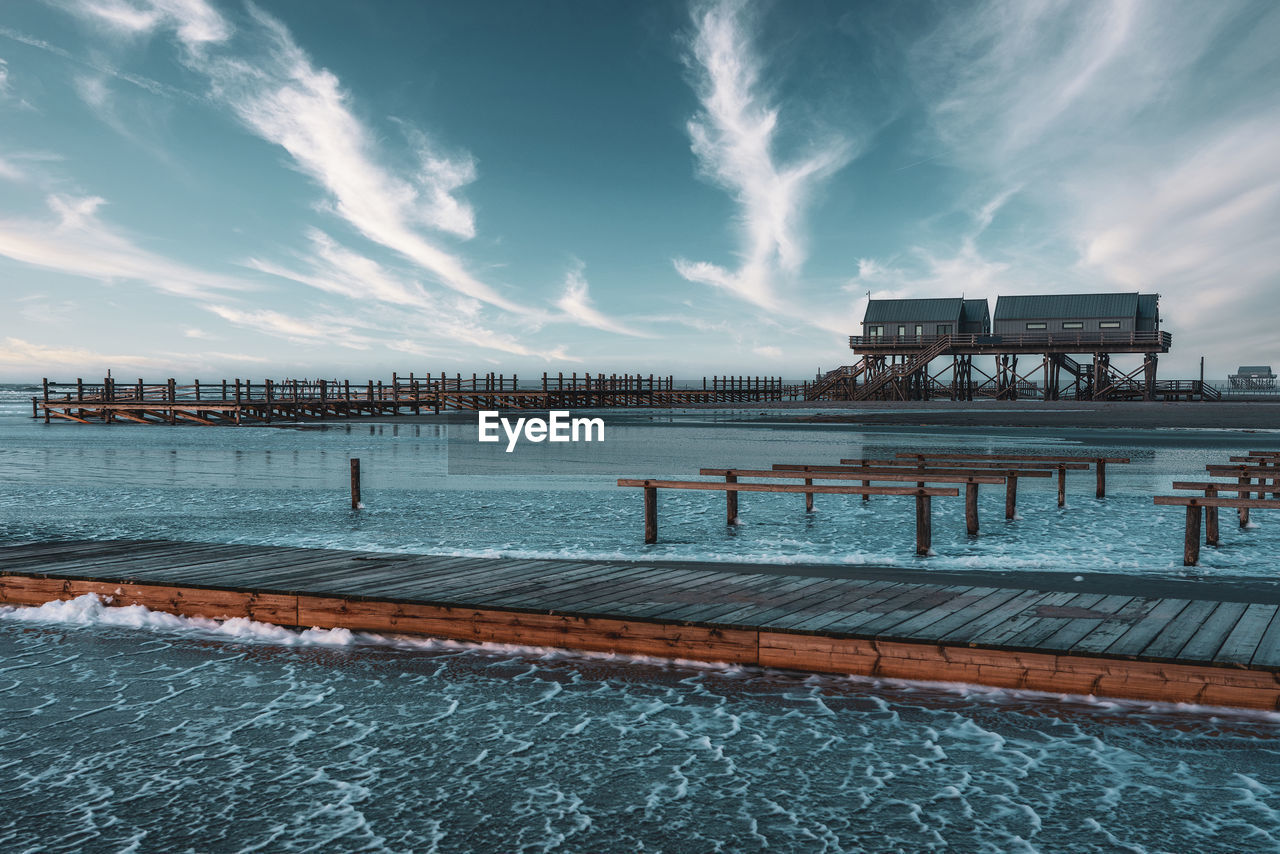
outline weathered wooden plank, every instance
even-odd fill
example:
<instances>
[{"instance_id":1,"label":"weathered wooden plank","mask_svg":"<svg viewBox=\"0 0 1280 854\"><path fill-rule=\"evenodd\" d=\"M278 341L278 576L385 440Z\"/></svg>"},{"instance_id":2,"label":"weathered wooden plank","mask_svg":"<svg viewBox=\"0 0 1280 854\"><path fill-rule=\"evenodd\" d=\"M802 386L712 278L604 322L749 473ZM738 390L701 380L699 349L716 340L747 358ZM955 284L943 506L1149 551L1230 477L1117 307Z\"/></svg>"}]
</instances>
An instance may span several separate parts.
<instances>
[{"instance_id":1,"label":"weathered wooden plank","mask_svg":"<svg viewBox=\"0 0 1280 854\"><path fill-rule=\"evenodd\" d=\"M1161 599L1145 616L1130 624L1127 630L1113 641L1104 651L1108 655L1138 656L1164 628L1177 619L1190 604L1191 600L1181 599Z\"/></svg>"},{"instance_id":2,"label":"weathered wooden plank","mask_svg":"<svg viewBox=\"0 0 1280 854\"><path fill-rule=\"evenodd\" d=\"M788 578L780 575L779 580L788 582L764 589L756 590L738 588L732 592L734 601L717 603L710 606L706 612L695 620L725 624L761 625L764 612L786 607L791 603L811 595L811 588L829 580L820 578Z\"/></svg>"},{"instance_id":3,"label":"weathered wooden plank","mask_svg":"<svg viewBox=\"0 0 1280 854\"><path fill-rule=\"evenodd\" d=\"M1179 652L1216 608L1219 603L1209 600L1194 600L1174 618L1173 617L1137 655L1142 659L1173 660L1177 658Z\"/></svg>"},{"instance_id":4,"label":"weathered wooden plank","mask_svg":"<svg viewBox=\"0 0 1280 854\"><path fill-rule=\"evenodd\" d=\"M936 641L955 629L1000 606L1021 593L1018 589L998 589L972 602L970 606L959 608L920 628L908 631L903 626L895 627L895 633L905 640L925 640Z\"/></svg>"},{"instance_id":5,"label":"weathered wooden plank","mask_svg":"<svg viewBox=\"0 0 1280 854\"><path fill-rule=\"evenodd\" d=\"M895 595L882 600L869 602L867 606L858 613L840 616L828 623L817 627L820 632L832 634L864 634L862 627L880 618L884 615L900 611L913 603L930 597L928 607L932 607L937 601L931 597L936 597L944 588L939 585L911 584L906 586Z\"/></svg>"},{"instance_id":6,"label":"weathered wooden plank","mask_svg":"<svg viewBox=\"0 0 1280 854\"><path fill-rule=\"evenodd\" d=\"M1280 612L1272 620L1260 640L1254 655L1250 662L1252 667L1262 667L1280 669Z\"/></svg>"},{"instance_id":7,"label":"weathered wooden plank","mask_svg":"<svg viewBox=\"0 0 1280 854\"><path fill-rule=\"evenodd\" d=\"M938 641L949 644L968 644L972 637L1013 617L1024 609L1038 604L1051 594L1045 591L1025 590L1019 592L1013 597L981 614L975 614L973 619L962 623L941 636Z\"/></svg>"},{"instance_id":8,"label":"weathered wooden plank","mask_svg":"<svg viewBox=\"0 0 1280 854\"><path fill-rule=\"evenodd\" d=\"M1111 617L1103 620L1091 631L1070 647L1071 652L1085 654L1099 654L1107 651L1110 646L1136 624L1151 613L1163 600L1143 597L1134 597Z\"/></svg>"},{"instance_id":9,"label":"weathered wooden plank","mask_svg":"<svg viewBox=\"0 0 1280 854\"><path fill-rule=\"evenodd\" d=\"M1242 615L1213 658L1214 662L1220 664L1239 664L1248 665L1255 655L1267 628L1280 608L1273 604L1256 604L1249 604Z\"/></svg>"},{"instance_id":10,"label":"weathered wooden plank","mask_svg":"<svg viewBox=\"0 0 1280 854\"><path fill-rule=\"evenodd\" d=\"M1042 642L1042 648L1048 651L1068 651L1083 638L1095 630L1108 618L1116 614L1135 598L1127 595L1109 595L1104 597L1088 609L1089 614L1083 614L1074 617Z\"/></svg>"},{"instance_id":11,"label":"weathered wooden plank","mask_svg":"<svg viewBox=\"0 0 1280 854\"><path fill-rule=\"evenodd\" d=\"M999 646L1007 644L1010 639L1044 618L1037 609L1049 609L1065 605L1078 594L1070 592L1057 592L1038 600L1036 608L1025 608L1009 615L999 622L969 635L967 639L968 644L984 646Z\"/></svg>"},{"instance_id":12,"label":"weathered wooden plank","mask_svg":"<svg viewBox=\"0 0 1280 854\"><path fill-rule=\"evenodd\" d=\"M1203 621L1177 655L1178 660L1189 662L1211 662L1247 608L1247 604L1232 602L1221 602L1214 610L1210 616Z\"/></svg>"},{"instance_id":13,"label":"weathered wooden plank","mask_svg":"<svg viewBox=\"0 0 1280 854\"><path fill-rule=\"evenodd\" d=\"M833 621L839 617L859 612L870 603L880 601L907 587L904 583L892 581L874 581L870 582L857 582L845 589L833 592L829 602L815 605L795 614L775 618L772 622L774 628L798 632L816 631L816 627Z\"/></svg>"},{"instance_id":14,"label":"weathered wooden plank","mask_svg":"<svg viewBox=\"0 0 1280 854\"><path fill-rule=\"evenodd\" d=\"M896 609L879 615L872 619L858 624L855 632L860 635L883 637L891 636L898 626L931 611L943 604L949 604L952 600L973 590L972 586L962 585L953 585L944 587L936 587L921 597L904 602Z\"/></svg>"},{"instance_id":15,"label":"weathered wooden plank","mask_svg":"<svg viewBox=\"0 0 1280 854\"><path fill-rule=\"evenodd\" d=\"M1070 624L1076 614L1083 610L1087 610L1105 598L1105 594L1077 593L1063 603L1031 609L1038 619L1007 639L1003 645L1009 648L1027 650L1040 649L1045 640Z\"/></svg>"}]
</instances>

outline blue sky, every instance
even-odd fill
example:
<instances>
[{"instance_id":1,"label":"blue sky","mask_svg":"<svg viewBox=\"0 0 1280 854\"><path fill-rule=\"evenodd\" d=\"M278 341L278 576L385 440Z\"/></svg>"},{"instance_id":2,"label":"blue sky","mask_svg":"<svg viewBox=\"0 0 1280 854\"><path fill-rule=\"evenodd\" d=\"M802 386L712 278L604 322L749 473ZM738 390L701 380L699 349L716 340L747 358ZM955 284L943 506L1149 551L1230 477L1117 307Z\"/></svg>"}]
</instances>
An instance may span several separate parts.
<instances>
[{"instance_id":1,"label":"blue sky","mask_svg":"<svg viewBox=\"0 0 1280 854\"><path fill-rule=\"evenodd\" d=\"M1280 266L1280 5L1270 2L695 2L216 2L212 0L6 0L0 17L0 378L123 376L380 376L428 371L738 373L800 376L853 361L844 336L857 331L868 291L886 297L1014 294L1122 290L1158 291L1175 350L1161 363L1164 376L1193 376L1204 353L1212 377L1243 363L1280 363L1275 325Z\"/></svg>"}]
</instances>

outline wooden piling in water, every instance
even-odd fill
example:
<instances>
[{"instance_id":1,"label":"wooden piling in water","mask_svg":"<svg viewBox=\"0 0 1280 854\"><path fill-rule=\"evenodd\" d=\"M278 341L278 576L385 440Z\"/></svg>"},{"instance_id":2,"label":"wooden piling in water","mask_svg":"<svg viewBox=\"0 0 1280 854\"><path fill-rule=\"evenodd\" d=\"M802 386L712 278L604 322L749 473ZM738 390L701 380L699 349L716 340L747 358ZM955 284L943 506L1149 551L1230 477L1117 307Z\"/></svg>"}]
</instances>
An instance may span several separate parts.
<instances>
[{"instance_id":1,"label":"wooden piling in water","mask_svg":"<svg viewBox=\"0 0 1280 854\"><path fill-rule=\"evenodd\" d=\"M1186 509L1186 523L1184 543L1184 566L1194 566L1198 564L1200 544L1201 507L1196 504L1189 504Z\"/></svg>"},{"instance_id":2,"label":"wooden piling in water","mask_svg":"<svg viewBox=\"0 0 1280 854\"><path fill-rule=\"evenodd\" d=\"M726 495L727 523L730 527L738 525L738 492L733 490L727 490ZM736 483L738 479L736 475L726 475L726 483Z\"/></svg>"},{"instance_id":3,"label":"wooden piling in water","mask_svg":"<svg viewBox=\"0 0 1280 854\"><path fill-rule=\"evenodd\" d=\"M350 460L350 477L351 509L356 510L361 509L361 482L360 461L357 457Z\"/></svg>"},{"instance_id":4,"label":"wooden piling in water","mask_svg":"<svg viewBox=\"0 0 1280 854\"><path fill-rule=\"evenodd\" d=\"M1219 528L1219 508L1215 506L1206 506L1205 511L1205 522L1206 544L1217 547L1220 541ZM1210 486L1205 489L1205 497L1215 497L1219 494L1216 487Z\"/></svg>"},{"instance_id":5,"label":"wooden piling in water","mask_svg":"<svg viewBox=\"0 0 1280 854\"><path fill-rule=\"evenodd\" d=\"M967 482L965 486L965 507L966 531L969 536L977 536L979 532L978 505L978 491L979 485L975 482Z\"/></svg>"},{"instance_id":6,"label":"wooden piling in water","mask_svg":"<svg viewBox=\"0 0 1280 854\"><path fill-rule=\"evenodd\" d=\"M644 542L649 545L657 542L657 491L655 487L647 486L643 488L644 494Z\"/></svg>"},{"instance_id":7,"label":"wooden piling in water","mask_svg":"<svg viewBox=\"0 0 1280 854\"><path fill-rule=\"evenodd\" d=\"M1012 521L1016 519L1017 515L1016 506L1017 486L1018 476L1011 474L1006 477L1006 489L1005 516L1006 520Z\"/></svg>"},{"instance_id":8,"label":"wooden piling in water","mask_svg":"<svg viewBox=\"0 0 1280 854\"><path fill-rule=\"evenodd\" d=\"M916 493L916 555L921 556L929 556L931 549L931 497L922 490Z\"/></svg>"}]
</instances>

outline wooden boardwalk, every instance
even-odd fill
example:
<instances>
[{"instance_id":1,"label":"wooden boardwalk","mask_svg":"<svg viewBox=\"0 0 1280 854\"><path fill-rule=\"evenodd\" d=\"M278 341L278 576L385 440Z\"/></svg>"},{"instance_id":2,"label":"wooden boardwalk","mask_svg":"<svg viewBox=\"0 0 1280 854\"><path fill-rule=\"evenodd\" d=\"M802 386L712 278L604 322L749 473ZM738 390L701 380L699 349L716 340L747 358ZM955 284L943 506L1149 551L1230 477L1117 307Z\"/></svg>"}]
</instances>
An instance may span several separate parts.
<instances>
[{"instance_id":1,"label":"wooden boardwalk","mask_svg":"<svg viewBox=\"0 0 1280 854\"><path fill-rule=\"evenodd\" d=\"M801 568L661 562L492 559L159 541L35 542L0 547L0 601L19 606L93 593L112 597L113 605L136 604L189 616L246 617L291 626L343 627L361 631L419 633L441 637L739 663L812 671L976 684L1135 699L1280 709L1280 586L1261 581L1242 586L1109 576L1087 581L1039 576L1031 587L1014 575L819 566Z\"/></svg>"}]
</instances>

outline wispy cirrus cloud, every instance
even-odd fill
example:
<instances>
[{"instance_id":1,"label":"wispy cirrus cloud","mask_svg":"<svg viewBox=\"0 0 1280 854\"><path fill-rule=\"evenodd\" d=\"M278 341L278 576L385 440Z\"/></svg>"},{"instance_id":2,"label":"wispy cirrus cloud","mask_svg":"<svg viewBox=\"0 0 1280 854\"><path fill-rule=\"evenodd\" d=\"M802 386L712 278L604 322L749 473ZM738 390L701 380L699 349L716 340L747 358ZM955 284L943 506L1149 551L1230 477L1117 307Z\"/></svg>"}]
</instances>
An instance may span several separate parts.
<instances>
[{"instance_id":1,"label":"wispy cirrus cloud","mask_svg":"<svg viewBox=\"0 0 1280 854\"><path fill-rule=\"evenodd\" d=\"M593 305L589 293L589 284L585 275L585 265L578 261L566 274L563 294L556 304L567 317L581 324L608 332L635 337L654 337L648 333L633 328L604 314Z\"/></svg>"},{"instance_id":2,"label":"wispy cirrus cloud","mask_svg":"<svg viewBox=\"0 0 1280 854\"><path fill-rule=\"evenodd\" d=\"M684 278L724 290L763 309L779 308L778 286L792 283L807 255L802 225L806 203L816 187L849 161L853 152L850 141L840 138L827 139L794 158L784 159L778 155L780 112L763 80L764 63L753 46L756 8L742 0L721 0L694 5L694 30L688 58L702 110L686 125L702 175L730 193L738 204L742 246L739 266L733 270L710 262L675 259L676 269Z\"/></svg>"},{"instance_id":3,"label":"wispy cirrus cloud","mask_svg":"<svg viewBox=\"0 0 1280 854\"><path fill-rule=\"evenodd\" d=\"M0 219L0 255L35 266L104 281L137 281L159 291L189 297L205 298L217 292L248 290L252 285L239 279L195 268L141 247L128 235L103 221L97 214L106 201L102 198L49 195L46 200L53 218Z\"/></svg>"},{"instance_id":4,"label":"wispy cirrus cloud","mask_svg":"<svg viewBox=\"0 0 1280 854\"><path fill-rule=\"evenodd\" d=\"M1274 224L1280 216L1280 160L1271 152L1280 124L1274 81L1280 67L1273 45L1280 39L1280 8L1266 4L1126 0L1122 2L1028 3L991 0L952 11L910 54L914 76L945 163L963 170L976 186L999 187L1017 183L1019 197L1033 207L1040 244L1030 245L1022 234L989 237L985 254L971 240L954 256L980 276L993 251L1021 255L1003 269L986 268L989 278L1029 292L1052 288L1056 280L1072 280L1078 290L1142 290L1162 293L1162 310L1187 352L1215 352L1230 362L1280 358L1267 316L1240 312L1243 303L1273 292L1280 279L1280 254Z\"/></svg>"},{"instance_id":5,"label":"wispy cirrus cloud","mask_svg":"<svg viewBox=\"0 0 1280 854\"><path fill-rule=\"evenodd\" d=\"M419 130L405 127L416 158L411 170L396 170L386 165L390 158L380 149L375 136L354 113L349 96L334 73L316 66L281 22L250 3L246 10L252 29L240 34L215 8L200 0L82 0L71 8L84 18L132 36L172 31L184 49L183 62L208 80L213 98L232 113L243 126L266 141L284 148L298 169L326 191L330 210L372 241L400 254L428 272L442 285L502 309L519 314L539 314L509 299L468 271L466 262L423 230L465 239L475 236L474 211L457 193L476 178L475 162L467 153L448 157Z\"/></svg>"}]
</instances>

